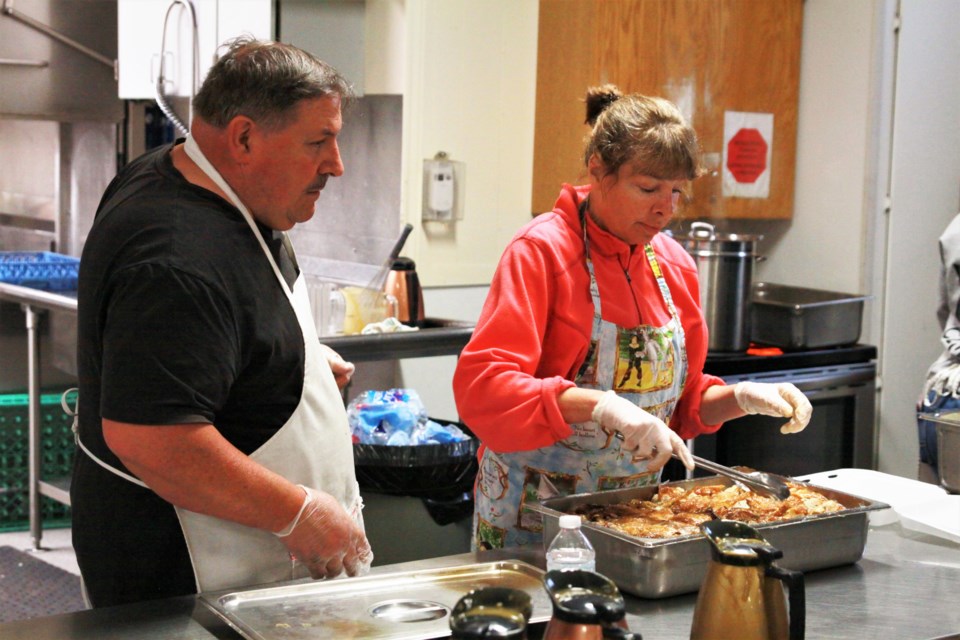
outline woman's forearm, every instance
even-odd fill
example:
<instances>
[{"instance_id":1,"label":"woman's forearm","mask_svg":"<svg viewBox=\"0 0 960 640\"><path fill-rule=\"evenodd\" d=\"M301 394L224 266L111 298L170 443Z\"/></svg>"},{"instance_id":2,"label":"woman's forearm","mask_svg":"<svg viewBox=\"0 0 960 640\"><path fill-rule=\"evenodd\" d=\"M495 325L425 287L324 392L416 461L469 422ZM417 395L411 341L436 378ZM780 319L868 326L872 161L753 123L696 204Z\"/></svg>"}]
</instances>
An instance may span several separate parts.
<instances>
[{"instance_id":1,"label":"woman's forearm","mask_svg":"<svg viewBox=\"0 0 960 640\"><path fill-rule=\"evenodd\" d=\"M708 425L716 425L746 415L744 411L740 408L734 395L734 385L715 385L707 388L701 398L700 417L703 424Z\"/></svg>"},{"instance_id":2,"label":"woman's forearm","mask_svg":"<svg viewBox=\"0 0 960 640\"><path fill-rule=\"evenodd\" d=\"M564 420L569 424L580 423L592 420L593 409L602 397L604 392L597 390L572 387L561 392L557 398L559 407Z\"/></svg>"},{"instance_id":3,"label":"woman's forearm","mask_svg":"<svg viewBox=\"0 0 960 640\"><path fill-rule=\"evenodd\" d=\"M745 412L740 408L734 396L732 385L716 385L707 388L704 392L701 401L700 415L703 424L713 425L744 416ZM558 397L558 404L565 421L570 424L588 421L592 419L592 411L603 394L602 391L572 387L562 392Z\"/></svg>"}]
</instances>

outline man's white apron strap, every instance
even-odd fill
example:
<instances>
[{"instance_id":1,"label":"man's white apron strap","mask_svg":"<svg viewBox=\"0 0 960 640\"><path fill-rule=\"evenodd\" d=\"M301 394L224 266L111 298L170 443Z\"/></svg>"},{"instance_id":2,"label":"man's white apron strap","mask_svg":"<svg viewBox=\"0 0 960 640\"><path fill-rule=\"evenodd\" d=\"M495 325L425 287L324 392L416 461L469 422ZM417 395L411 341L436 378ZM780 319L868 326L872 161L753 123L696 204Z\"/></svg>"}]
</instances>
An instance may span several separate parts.
<instances>
[{"instance_id":1,"label":"man's white apron strap","mask_svg":"<svg viewBox=\"0 0 960 640\"><path fill-rule=\"evenodd\" d=\"M77 388L69 388L61 396L60 403L65 413L73 418L71 429L76 444L84 453L100 466L114 474L144 488L149 488L146 484L139 479L116 468L103 461L99 458L83 444L79 436L79 408L79 392ZM69 405L68 395L73 392L77 392L77 398L73 407Z\"/></svg>"}]
</instances>

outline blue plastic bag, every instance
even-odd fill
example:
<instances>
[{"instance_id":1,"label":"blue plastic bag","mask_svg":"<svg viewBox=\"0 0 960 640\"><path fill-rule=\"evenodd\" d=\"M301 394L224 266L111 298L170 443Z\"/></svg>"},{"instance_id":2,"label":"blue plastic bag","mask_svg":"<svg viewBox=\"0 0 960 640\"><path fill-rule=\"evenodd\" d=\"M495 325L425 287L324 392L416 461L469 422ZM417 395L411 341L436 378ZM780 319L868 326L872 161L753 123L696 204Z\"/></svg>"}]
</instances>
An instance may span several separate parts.
<instances>
[{"instance_id":1,"label":"blue plastic bag","mask_svg":"<svg viewBox=\"0 0 960 640\"><path fill-rule=\"evenodd\" d=\"M392 389L384 391L368 390L353 399L347 407L347 414L354 441L361 444L376 444L397 446L446 443L467 440L468 436L454 425L446 427L429 419L425 408L417 392L411 389Z\"/></svg>"}]
</instances>

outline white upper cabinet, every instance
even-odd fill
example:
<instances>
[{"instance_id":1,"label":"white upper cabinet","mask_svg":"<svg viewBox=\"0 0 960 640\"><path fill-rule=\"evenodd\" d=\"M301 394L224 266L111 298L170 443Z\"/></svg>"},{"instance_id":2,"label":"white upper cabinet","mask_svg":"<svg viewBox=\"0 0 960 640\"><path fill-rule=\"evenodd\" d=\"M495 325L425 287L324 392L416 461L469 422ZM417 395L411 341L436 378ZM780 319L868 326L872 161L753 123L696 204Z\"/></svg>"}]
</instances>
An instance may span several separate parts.
<instances>
[{"instance_id":1,"label":"white upper cabinet","mask_svg":"<svg viewBox=\"0 0 960 640\"><path fill-rule=\"evenodd\" d=\"M217 48L225 41L241 35L249 35L264 39L273 39L274 35L274 0L118 0L118 41L119 99L154 99L162 61L166 96L190 97L216 59ZM194 46L198 51L198 74L194 73ZM196 35L194 39L193 19L188 3L193 7L196 19Z\"/></svg>"}]
</instances>

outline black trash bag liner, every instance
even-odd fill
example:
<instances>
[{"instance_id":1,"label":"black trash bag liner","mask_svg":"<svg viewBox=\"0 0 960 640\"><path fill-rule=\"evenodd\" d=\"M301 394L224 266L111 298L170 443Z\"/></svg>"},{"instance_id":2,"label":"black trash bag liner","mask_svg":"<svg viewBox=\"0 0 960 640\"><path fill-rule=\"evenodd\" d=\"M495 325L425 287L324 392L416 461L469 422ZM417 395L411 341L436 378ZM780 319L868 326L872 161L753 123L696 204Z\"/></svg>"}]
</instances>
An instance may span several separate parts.
<instances>
[{"instance_id":1,"label":"black trash bag liner","mask_svg":"<svg viewBox=\"0 0 960 640\"><path fill-rule=\"evenodd\" d=\"M476 454L480 444L474 437L464 441L450 443L395 446L357 443L353 445L355 471L360 488L381 494L421 497L436 497L442 501L452 495L472 491L478 467Z\"/></svg>"},{"instance_id":2,"label":"black trash bag liner","mask_svg":"<svg viewBox=\"0 0 960 640\"><path fill-rule=\"evenodd\" d=\"M474 505L472 486L469 491L458 492L449 496L435 496L421 498L427 511L435 523L442 526L460 521L473 515Z\"/></svg>"}]
</instances>

